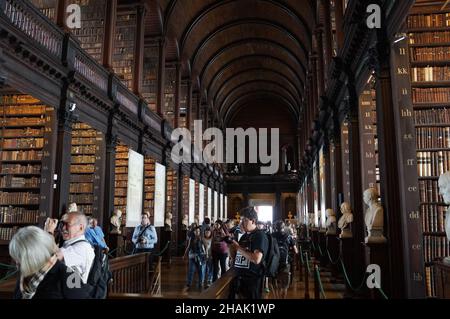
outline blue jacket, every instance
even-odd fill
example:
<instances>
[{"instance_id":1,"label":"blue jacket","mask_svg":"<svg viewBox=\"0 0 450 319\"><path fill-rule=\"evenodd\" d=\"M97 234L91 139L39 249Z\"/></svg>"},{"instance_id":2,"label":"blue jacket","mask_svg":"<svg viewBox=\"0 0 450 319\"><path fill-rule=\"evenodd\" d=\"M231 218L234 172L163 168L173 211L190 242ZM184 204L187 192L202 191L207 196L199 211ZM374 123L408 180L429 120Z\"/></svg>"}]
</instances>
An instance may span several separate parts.
<instances>
[{"instance_id":1,"label":"blue jacket","mask_svg":"<svg viewBox=\"0 0 450 319\"><path fill-rule=\"evenodd\" d=\"M155 227L152 225L146 226L138 225L135 229L133 234L132 241L137 249L153 249L155 244L157 243L157 235ZM146 229L141 236L146 239L146 243L144 244L139 241L139 236L144 228L146 228Z\"/></svg>"}]
</instances>

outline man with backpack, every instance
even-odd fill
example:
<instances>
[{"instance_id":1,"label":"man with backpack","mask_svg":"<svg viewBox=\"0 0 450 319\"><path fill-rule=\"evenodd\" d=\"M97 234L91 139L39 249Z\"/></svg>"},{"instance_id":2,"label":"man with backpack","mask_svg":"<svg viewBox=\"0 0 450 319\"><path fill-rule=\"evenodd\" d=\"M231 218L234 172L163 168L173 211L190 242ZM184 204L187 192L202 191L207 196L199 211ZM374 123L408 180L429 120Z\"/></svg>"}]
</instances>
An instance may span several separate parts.
<instances>
[{"instance_id":1,"label":"man with backpack","mask_svg":"<svg viewBox=\"0 0 450 319\"><path fill-rule=\"evenodd\" d=\"M236 293L243 299L261 299L264 274L265 274L266 263L265 259L269 250L269 240L265 232L258 230L256 225L258 220L257 212L251 207L245 209L242 215L242 229L245 233L241 237L238 244L231 236L227 241L232 247L235 254L233 261L238 274L234 280L232 292L232 299Z\"/></svg>"},{"instance_id":2,"label":"man with backpack","mask_svg":"<svg viewBox=\"0 0 450 319\"><path fill-rule=\"evenodd\" d=\"M150 224L150 216L148 212L143 212L141 215L141 224L136 227L132 237L132 241L135 245L134 253L139 253L152 252L157 241L158 240L156 231L154 226Z\"/></svg>"},{"instance_id":3,"label":"man with backpack","mask_svg":"<svg viewBox=\"0 0 450 319\"><path fill-rule=\"evenodd\" d=\"M280 295L281 299L286 298L288 288L290 283L291 269L290 265L291 263L291 258L289 252L291 248L297 255L298 251L292 236L286 231L285 223L281 220L277 220L274 225L274 232L272 235L273 239L277 242L279 253L279 262L278 271L276 276L273 280L273 286L279 290Z\"/></svg>"}]
</instances>

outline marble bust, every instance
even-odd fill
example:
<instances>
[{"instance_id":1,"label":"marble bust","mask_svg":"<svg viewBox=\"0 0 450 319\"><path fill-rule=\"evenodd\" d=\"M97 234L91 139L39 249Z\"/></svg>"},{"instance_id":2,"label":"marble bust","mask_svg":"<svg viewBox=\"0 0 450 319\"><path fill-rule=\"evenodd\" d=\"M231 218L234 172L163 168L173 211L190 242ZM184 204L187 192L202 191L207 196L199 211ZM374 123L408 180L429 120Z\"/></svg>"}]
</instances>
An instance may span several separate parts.
<instances>
[{"instance_id":1,"label":"marble bust","mask_svg":"<svg viewBox=\"0 0 450 319\"><path fill-rule=\"evenodd\" d=\"M120 229L122 221L122 211L118 209L113 213L115 214L111 217L110 222L113 226L113 231L112 229L111 234L121 234L121 230Z\"/></svg>"},{"instance_id":2,"label":"marble bust","mask_svg":"<svg viewBox=\"0 0 450 319\"><path fill-rule=\"evenodd\" d=\"M335 212L331 209L327 209L326 212L326 229L327 227L326 235L336 235L336 217Z\"/></svg>"},{"instance_id":3,"label":"marble bust","mask_svg":"<svg viewBox=\"0 0 450 319\"><path fill-rule=\"evenodd\" d=\"M342 238L352 238L351 225L353 221L353 213L352 215L350 204L347 202L343 202L340 207L340 208L342 215L339 220L338 223L338 228L341 229L341 233L339 237Z\"/></svg>"},{"instance_id":4,"label":"marble bust","mask_svg":"<svg viewBox=\"0 0 450 319\"><path fill-rule=\"evenodd\" d=\"M447 171L439 177L438 184L439 190L439 194L443 197L443 201L448 205L450 204L450 171ZM445 230L448 242L449 240L450 242L450 206L447 210L445 217ZM445 263L450 263L450 257L443 258Z\"/></svg>"},{"instance_id":5,"label":"marble bust","mask_svg":"<svg viewBox=\"0 0 450 319\"><path fill-rule=\"evenodd\" d=\"M184 230L187 230L189 227L188 215L186 214L184 214L182 222L182 226Z\"/></svg>"},{"instance_id":6,"label":"marble bust","mask_svg":"<svg viewBox=\"0 0 450 319\"><path fill-rule=\"evenodd\" d=\"M367 233L367 237L365 239L365 243L383 243L387 241L383 234L384 220L384 211L382 206L378 201L378 191L374 188L369 188L364 192L363 197L364 203L369 207L365 212L364 219Z\"/></svg>"}]
</instances>

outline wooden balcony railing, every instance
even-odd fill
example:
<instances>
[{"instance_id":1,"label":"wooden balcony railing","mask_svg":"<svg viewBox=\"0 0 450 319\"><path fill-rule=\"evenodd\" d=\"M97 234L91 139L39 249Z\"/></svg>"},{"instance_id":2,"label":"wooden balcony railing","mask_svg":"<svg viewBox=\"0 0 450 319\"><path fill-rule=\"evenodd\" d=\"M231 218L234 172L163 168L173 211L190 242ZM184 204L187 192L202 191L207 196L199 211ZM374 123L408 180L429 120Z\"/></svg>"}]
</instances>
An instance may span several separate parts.
<instances>
[{"instance_id":1,"label":"wooden balcony railing","mask_svg":"<svg viewBox=\"0 0 450 319\"><path fill-rule=\"evenodd\" d=\"M144 253L112 259L110 261L110 270L112 273L113 279L109 289L108 294L129 293L149 293L151 278L149 260L150 253Z\"/></svg>"}]
</instances>

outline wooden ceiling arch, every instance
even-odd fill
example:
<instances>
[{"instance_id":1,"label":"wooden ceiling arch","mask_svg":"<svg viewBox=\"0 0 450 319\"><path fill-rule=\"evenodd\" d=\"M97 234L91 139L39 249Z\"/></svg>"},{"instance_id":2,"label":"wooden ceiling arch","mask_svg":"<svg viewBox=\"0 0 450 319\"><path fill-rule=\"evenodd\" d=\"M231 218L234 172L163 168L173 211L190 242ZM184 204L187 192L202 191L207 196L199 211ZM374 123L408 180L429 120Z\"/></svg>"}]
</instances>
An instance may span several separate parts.
<instances>
[{"instance_id":1,"label":"wooden ceiling arch","mask_svg":"<svg viewBox=\"0 0 450 319\"><path fill-rule=\"evenodd\" d=\"M300 100L301 96L300 92L296 88L294 84L281 73L273 70L266 70L259 68L255 68L249 70L241 71L240 73L236 73L227 81L223 82L223 86L222 86L217 90L215 95L210 94L210 99L211 97L214 105L221 105L224 100L234 89L239 87L242 85L251 81L263 81L269 78L271 82L275 82L283 86L296 100Z\"/></svg>"},{"instance_id":2,"label":"wooden ceiling arch","mask_svg":"<svg viewBox=\"0 0 450 319\"><path fill-rule=\"evenodd\" d=\"M271 101L279 107L283 107L287 109L294 121L296 121L296 113L293 106L283 95L276 91L264 90L255 90L253 91L247 92L238 97L222 116L224 125L226 127L228 127L232 119L234 114L237 113L242 106L251 103L258 103L258 101Z\"/></svg>"},{"instance_id":3,"label":"wooden ceiling arch","mask_svg":"<svg viewBox=\"0 0 450 319\"><path fill-rule=\"evenodd\" d=\"M237 39L242 38L244 33L246 37L261 37L277 39L291 49L302 63L303 67L307 62L308 50L304 44L290 31L283 26L268 19L254 18L244 18L231 21L219 27L208 34L196 45L191 53L184 48L180 49L183 55L188 55L194 66L199 56L211 43L218 44L226 44L226 42L233 41L233 37Z\"/></svg>"},{"instance_id":4,"label":"wooden ceiling arch","mask_svg":"<svg viewBox=\"0 0 450 319\"><path fill-rule=\"evenodd\" d=\"M270 80L252 80L242 84L242 85L233 89L228 96L224 99L223 103L220 107L219 111L219 115L222 117L227 112L229 107L233 105L238 97L246 93L256 91L261 91L265 90L273 92L277 92L283 95L285 100L289 101L289 105L293 108L293 114L298 114L298 106L294 96L285 88L277 82Z\"/></svg>"},{"instance_id":5,"label":"wooden ceiling arch","mask_svg":"<svg viewBox=\"0 0 450 319\"><path fill-rule=\"evenodd\" d=\"M263 69L270 69L277 70L282 73L295 84L302 94L303 93L304 83L292 65L286 61L277 57L266 54L252 54L248 55L244 55L227 62L219 69L209 76L208 70L204 76L203 83L208 83L207 92L215 92L217 86L216 84L219 79L223 77L227 77L229 73L237 73L245 69L260 67ZM220 84L217 85L222 85L225 80Z\"/></svg>"},{"instance_id":6,"label":"wooden ceiling arch","mask_svg":"<svg viewBox=\"0 0 450 319\"><path fill-rule=\"evenodd\" d=\"M192 82L197 84L203 98L218 110L221 121L233 108L242 106L241 101L268 95L290 109L291 116L297 117L303 97L309 54L312 50L312 32L316 24L316 5L310 0L152 0L146 1L157 2L162 16L163 36L172 42L166 61L176 58L182 62L185 77L189 73Z\"/></svg>"}]
</instances>

